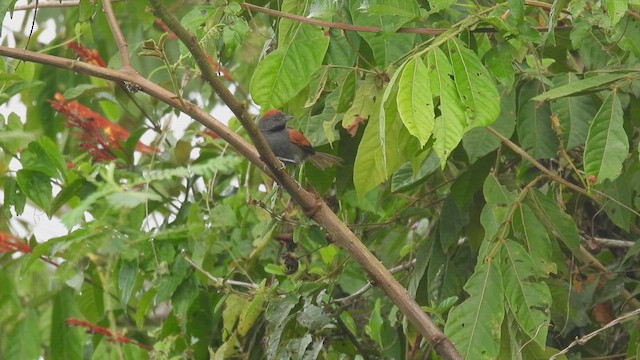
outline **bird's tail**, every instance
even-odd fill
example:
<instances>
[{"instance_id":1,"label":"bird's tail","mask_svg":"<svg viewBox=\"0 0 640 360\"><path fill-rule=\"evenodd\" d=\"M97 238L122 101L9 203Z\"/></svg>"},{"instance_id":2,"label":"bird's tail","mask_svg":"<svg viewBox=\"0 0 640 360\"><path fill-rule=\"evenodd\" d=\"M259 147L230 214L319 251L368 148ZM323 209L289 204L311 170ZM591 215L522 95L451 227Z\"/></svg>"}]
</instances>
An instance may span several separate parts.
<instances>
[{"instance_id":1,"label":"bird's tail","mask_svg":"<svg viewBox=\"0 0 640 360\"><path fill-rule=\"evenodd\" d=\"M322 170L323 170L331 166L343 166L343 159L339 157L327 153L317 152L310 156L309 160L317 167Z\"/></svg>"}]
</instances>

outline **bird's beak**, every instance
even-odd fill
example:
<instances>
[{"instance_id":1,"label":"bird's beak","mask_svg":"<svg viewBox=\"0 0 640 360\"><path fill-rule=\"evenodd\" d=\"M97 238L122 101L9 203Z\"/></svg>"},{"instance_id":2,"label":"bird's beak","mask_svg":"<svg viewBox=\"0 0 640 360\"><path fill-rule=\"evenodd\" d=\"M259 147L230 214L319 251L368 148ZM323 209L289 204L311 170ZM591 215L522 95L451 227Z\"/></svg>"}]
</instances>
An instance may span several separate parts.
<instances>
[{"instance_id":1,"label":"bird's beak","mask_svg":"<svg viewBox=\"0 0 640 360\"><path fill-rule=\"evenodd\" d=\"M284 116L283 121L286 122L294 118L294 116L288 115L286 116Z\"/></svg>"}]
</instances>

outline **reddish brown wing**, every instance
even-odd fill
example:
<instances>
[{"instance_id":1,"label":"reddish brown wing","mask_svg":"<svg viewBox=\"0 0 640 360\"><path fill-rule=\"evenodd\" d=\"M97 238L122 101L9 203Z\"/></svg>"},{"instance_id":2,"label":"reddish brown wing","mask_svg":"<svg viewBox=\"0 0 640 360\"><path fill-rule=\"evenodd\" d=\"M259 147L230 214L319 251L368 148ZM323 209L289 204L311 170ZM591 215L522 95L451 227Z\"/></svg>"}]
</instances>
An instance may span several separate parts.
<instances>
[{"instance_id":1,"label":"reddish brown wing","mask_svg":"<svg viewBox=\"0 0 640 360\"><path fill-rule=\"evenodd\" d=\"M313 148L309 142L304 135L300 132L296 130L292 129L288 129L289 133L290 141L294 144L308 151L313 153L314 152Z\"/></svg>"}]
</instances>

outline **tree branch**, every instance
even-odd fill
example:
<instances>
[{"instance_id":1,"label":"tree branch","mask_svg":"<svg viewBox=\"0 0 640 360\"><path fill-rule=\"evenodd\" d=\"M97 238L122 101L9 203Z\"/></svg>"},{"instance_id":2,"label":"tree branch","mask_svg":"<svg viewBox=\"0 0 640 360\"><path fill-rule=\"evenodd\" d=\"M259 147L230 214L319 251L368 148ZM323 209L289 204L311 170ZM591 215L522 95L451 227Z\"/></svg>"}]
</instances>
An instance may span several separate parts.
<instances>
[{"instance_id":1,"label":"tree branch","mask_svg":"<svg viewBox=\"0 0 640 360\"><path fill-rule=\"evenodd\" d=\"M138 86L140 90L187 114L214 132L260 169L265 169L265 165L254 148L238 135L212 116L190 102L183 101L184 105L179 101L177 95L135 73L101 67L79 61L35 52L31 51L0 46L0 55L8 57L56 67L86 75L118 82L126 81Z\"/></svg>"},{"instance_id":2,"label":"tree branch","mask_svg":"<svg viewBox=\"0 0 640 360\"><path fill-rule=\"evenodd\" d=\"M35 2L25 5L20 5L14 7L13 11L22 11L34 9L37 7L38 9L47 8L57 8L76 7L80 5L80 1L65 1L61 2L57 1ZM124 0L112 0L112 2L119 2Z\"/></svg>"},{"instance_id":3,"label":"tree branch","mask_svg":"<svg viewBox=\"0 0 640 360\"><path fill-rule=\"evenodd\" d=\"M120 54L121 64L122 69L126 71L133 71L133 68L131 67L129 54L128 45L121 30L113 11L111 0L103 0L103 9L108 23L110 27Z\"/></svg>"},{"instance_id":4,"label":"tree branch","mask_svg":"<svg viewBox=\"0 0 640 360\"><path fill-rule=\"evenodd\" d=\"M356 25L344 23L338 23L311 18L279 11L244 2L239 4L247 10L260 12L277 17L324 27L333 28L344 30L361 32L378 33L383 31L382 27ZM409 28L403 27L396 30L397 33L416 34L439 35L451 29L431 28ZM493 28L477 28L470 31L478 33L491 33L498 31ZM556 26L554 31L571 30L572 26ZM541 26L542 27L533 27L540 32L546 32L549 28Z\"/></svg>"},{"instance_id":5,"label":"tree branch","mask_svg":"<svg viewBox=\"0 0 640 360\"><path fill-rule=\"evenodd\" d=\"M561 351L553 355L549 360L553 360L559 357L560 355L565 354L572 348L577 345L584 345L588 341L595 337L604 331L620 323L636 316L640 315L640 307L638 309L620 316L601 328L579 338L578 338Z\"/></svg>"},{"instance_id":6,"label":"tree branch","mask_svg":"<svg viewBox=\"0 0 640 360\"><path fill-rule=\"evenodd\" d=\"M203 79L211 86L225 104L229 107L239 120L277 181L290 195L293 200L302 208L304 212L324 228L336 244L346 250L353 259L365 270L370 277L397 306L407 318L432 345L440 355L447 359L463 359L451 342L429 317L409 295L405 288L391 275L383 265L333 212L321 198L302 189L284 170L280 162L276 158L258 129L252 117L246 110L243 104L234 97L219 79L217 75L208 62L206 54L195 37L182 27L175 17L167 11L160 0L149 0L157 16L162 20L185 45L192 55L202 74Z\"/></svg>"},{"instance_id":7,"label":"tree branch","mask_svg":"<svg viewBox=\"0 0 640 360\"><path fill-rule=\"evenodd\" d=\"M520 147L501 134L490 126L485 128L492 134L501 140L501 142L523 158L528 161L551 179L568 187L573 190L590 198L593 198L591 194L585 189L568 181L549 170ZM611 276L605 266L587 250L580 244L579 253L575 256L585 264L591 264L599 270L603 272L605 277L609 279ZM640 306L640 301L636 300L630 292L624 289L621 296L632 306L636 308ZM607 195L597 191L598 194L605 196ZM596 190L591 191L596 192Z\"/></svg>"}]
</instances>

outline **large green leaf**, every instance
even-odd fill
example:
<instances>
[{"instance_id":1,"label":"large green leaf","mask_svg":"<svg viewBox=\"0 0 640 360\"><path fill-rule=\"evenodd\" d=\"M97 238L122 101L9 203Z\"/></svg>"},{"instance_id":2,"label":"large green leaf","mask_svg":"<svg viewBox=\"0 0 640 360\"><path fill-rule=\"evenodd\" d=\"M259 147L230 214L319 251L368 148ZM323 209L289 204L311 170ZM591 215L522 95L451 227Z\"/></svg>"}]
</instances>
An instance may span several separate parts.
<instances>
[{"instance_id":1,"label":"large green leaf","mask_svg":"<svg viewBox=\"0 0 640 360\"><path fill-rule=\"evenodd\" d=\"M250 88L253 100L261 106L272 108L279 108L292 98L309 83L312 74L320 67L329 43L329 37L322 29L309 25L304 24L297 28L293 39L290 44L282 46L265 57L263 61L259 63L252 78Z\"/></svg>"},{"instance_id":2,"label":"large green leaf","mask_svg":"<svg viewBox=\"0 0 640 360\"><path fill-rule=\"evenodd\" d=\"M71 360L82 359L82 347L85 336L82 329L77 327L67 327L64 321L71 317L77 317L78 313L73 296L73 292L66 287L53 298L53 305L51 325L50 350L48 358L55 360Z\"/></svg>"},{"instance_id":3,"label":"large green leaf","mask_svg":"<svg viewBox=\"0 0 640 360\"><path fill-rule=\"evenodd\" d=\"M536 267L542 270L545 274L557 272L557 266L552 260L553 249L547 231L537 218L531 208L526 204L521 204L515 211L511 222L514 235L521 241L534 262Z\"/></svg>"},{"instance_id":4,"label":"large green leaf","mask_svg":"<svg viewBox=\"0 0 640 360\"><path fill-rule=\"evenodd\" d=\"M424 146L431 136L434 124L434 108L430 85L427 68L420 58L411 58L404 67L398 85L397 103L398 111L403 122L409 133L418 138L421 146Z\"/></svg>"},{"instance_id":5,"label":"large green leaf","mask_svg":"<svg viewBox=\"0 0 640 360\"><path fill-rule=\"evenodd\" d=\"M616 25L625 14L628 8L628 0L604 0L603 3L609 15L610 21L612 26Z\"/></svg>"},{"instance_id":6,"label":"large green leaf","mask_svg":"<svg viewBox=\"0 0 640 360\"><path fill-rule=\"evenodd\" d=\"M565 149L569 150L577 146L581 146L585 141L588 133L589 123L593 118L598 110L593 95L580 95L578 96L562 97L557 99L551 103L551 112L557 116L562 133L561 136ZM569 85L579 80L575 75L570 73L558 76L554 78L554 84L557 86Z\"/></svg>"},{"instance_id":7,"label":"large green leaf","mask_svg":"<svg viewBox=\"0 0 640 360\"><path fill-rule=\"evenodd\" d=\"M633 197L629 179L627 176L621 176L612 182L606 181L597 188L612 198L605 200L604 210L611 221L617 226L628 232L634 213L629 209L633 209L632 204Z\"/></svg>"},{"instance_id":8,"label":"large green leaf","mask_svg":"<svg viewBox=\"0 0 640 360\"><path fill-rule=\"evenodd\" d=\"M544 275L540 268L534 263L531 257L520 244L507 239L502 247L500 255L503 290L506 296L507 302L511 311L524 332L542 346L546 344L547 333L550 325L549 312L551 304L551 297L548 286L544 282L535 280L539 276Z\"/></svg>"},{"instance_id":9,"label":"large green leaf","mask_svg":"<svg viewBox=\"0 0 640 360\"><path fill-rule=\"evenodd\" d=\"M377 113L374 109L380 108L374 104L379 103L379 97L381 96L380 89L376 85L375 80L373 76L367 76L364 80L356 82L355 94L351 105L343 117L342 126L347 129L351 126L356 126L361 122L367 120L371 117L372 112Z\"/></svg>"},{"instance_id":10,"label":"large green leaf","mask_svg":"<svg viewBox=\"0 0 640 360\"><path fill-rule=\"evenodd\" d=\"M628 137L623 127L623 112L617 91L611 91L596 114L591 124L586 142L584 153L584 169L589 183L594 184L602 183L606 179L615 180L620 174L622 170L622 164L628 155L629 147Z\"/></svg>"},{"instance_id":11,"label":"large green leaf","mask_svg":"<svg viewBox=\"0 0 640 360\"><path fill-rule=\"evenodd\" d=\"M509 208L513 205L516 200L517 196L515 192L507 190L507 188L499 183L497 178L493 176L488 176L485 180L483 186L483 193L487 204L483 208L480 217L481 223L485 230L484 242L490 242L496 237L500 235L499 231L504 225L508 219L509 213Z\"/></svg>"},{"instance_id":12,"label":"large green leaf","mask_svg":"<svg viewBox=\"0 0 640 360\"><path fill-rule=\"evenodd\" d=\"M51 179L46 175L41 172L30 170L22 169L17 172L16 179L17 183L22 191L27 197L29 199L46 212L49 212L52 199L52 190Z\"/></svg>"},{"instance_id":13,"label":"large green leaf","mask_svg":"<svg viewBox=\"0 0 640 360\"><path fill-rule=\"evenodd\" d=\"M31 308L27 308L23 318L17 323L13 329L5 338L6 348L3 357L7 359L22 359L27 360L39 358L41 354L40 339L40 330L38 320L38 315L35 309Z\"/></svg>"},{"instance_id":14,"label":"large green leaf","mask_svg":"<svg viewBox=\"0 0 640 360\"><path fill-rule=\"evenodd\" d=\"M463 146L469 158L469 161L473 163L479 158L497 149L501 143L500 139L492 134L484 128L473 128L464 135L462 140ZM516 113L515 90L501 96L501 112L499 118L490 126L495 130L507 138L511 138L516 124Z\"/></svg>"},{"instance_id":15,"label":"large green leaf","mask_svg":"<svg viewBox=\"0 0 640 360\"><path fill-rule=\"evenodd\" d=\"M382 124L382 118L375 113L371 115L358 148L354 166L354 184L357 194L361 197L367 192L386 180L403 164L411 158L419 146L417 139L409 134L400 119L395 107L396 101L389 101L385 103L386 115ZM381 143L381 136L386 139L385 144ZM380 128L384 129L384 135L380 135Z\"/></svg>"},{"instance_id":16,"label":"large green leaf","mask_svg":"<svg viewBox=\"0 0 640 360\"><path fill-rule=\"evenodd\" d=\"M369 32L360 33L360 35L369 45L373 53L376 65L382 68L386 68L391 63L398 60L412 48L416 38L415 34L403 34L395 33L395 30L406 24L416 18L420 17L419 7L415 0L372 0L365 2L357 0L349 0L350 11L354 24L364 26L373 26L382 28L382 31L377 33Z\"/></svg>"},{"instance_id":17,"label":"large green leaf","mask_svg":"<svg viewBox=\"0 0 640 360\"><path fill-rule=\"evenodd\" d=\"M477 54L469 49L460 40L452 40L447 43L450 58L454 74L454 79L458 92L463 104L467 107L465 114L470 127L490 125L496 120L500 112L499 94L494 81L482 64Z\"/></svg>"},{"instance_id":18,"label":"large green leaf","mask_svg":"<svg viewBox=\"0 0 640 360\"><path fill-rule=\"evenodd\" d=\"M548 158L554 157L557 154L559 141L552 127L550 107L548 103L541 104L531 100L541 89L541 83L537 81L529 81L522 86L519 93L518 103L517 124L517 132L521 147L526 150L537 159Z\"/></svg>"},{"instance_id":19,"label":"large green leaf","mask_svg":"<svg viewBox=\"0 0 640 360\"><path fill-rule=\"evenodd\" d=\"M574 254L578 253L580 245L580 235L576 225L572 218L562 210L549 198L537 190L530 190L527 194L526 198L527 202L537 217L547 230L547 232L561 239L565 244Z\"/></svg>"},{"instance_id":20,"label":"large green leaf","mask_svg":"<svg viewBox=\"0 0 640 360\"><path fill-rule=\"evenodd\" d=\"M447 158L460 141L467 125L467 120L465 116L465 110L459 95L455 88L455 83L453 80L453 69L444 52L439 48L435 48L427 54L427 63L432 94L435 98L439 98L439 103L438 108L441 114L435 119L434 130L435 141L433 147L440 160L442 167L446 162Z\"/></svg>"},{"instance_id":21,"label":"large green leaf","mask_svg":"<svg viewBox=\"0 0 640 360\"><path fill-rule=\"evenodd\" d=\"M562 97L571 96L585 92L599 89L614 82L624 78L629 77L629 74L625 72L615 73L591 77L576 81L569 82L565 85L557 87L534 97L530 100L537 101L541 101L550 100Z\"/></svg>"},{"instance_id":22,"label":"large green leaf","mask_svg":"<svg viewBox=\"0 0 640 360\"><path fill-rule=\"evenodd\" d=\"M485 62L488 68L498 81L508 89L512 89L515 79L515 71L512 63L514 60L511 52L513 48L508 42L499 42L484 55Z\"/></svg>"},{"instance_id":23,"label":"large green leaf","mask_svg":"<svg viewBox=\"0 0 640 360\"><path fill-rule=\"evenodd\" d=\"M445 335L448 336L465 359L495 359L498 353L500 343L501 325L504 317L503 290L501 275L496 261L489 258L485 260L478 260L482 262L476 269L465 285L464 289L471 296L466 301L452 309L449 314L445 328Z\"/></svg>"}]
</instances>

